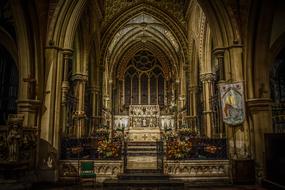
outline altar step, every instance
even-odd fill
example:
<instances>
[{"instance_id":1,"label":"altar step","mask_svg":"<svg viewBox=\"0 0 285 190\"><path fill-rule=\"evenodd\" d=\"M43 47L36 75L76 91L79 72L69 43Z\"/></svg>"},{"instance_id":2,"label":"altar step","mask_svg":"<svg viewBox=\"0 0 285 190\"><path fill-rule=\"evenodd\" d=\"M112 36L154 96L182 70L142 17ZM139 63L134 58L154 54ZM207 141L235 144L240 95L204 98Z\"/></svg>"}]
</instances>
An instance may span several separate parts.
<instances>
[{"instance_id":1,"label":"altar step","mask_svg":"<svg viewBox=\"0 0 285 190\"><path fill-rule=\"evenodd\" d=\"M184 184L184 183L180 181L162 180L114 180L110 179L103 182L103 190L132 190L130 189L137 190L183 190L185 189Z\"/></svg>"},{"instance_id":2,"label":"altar step","mask_svg":"<svg viewBox=\"0 0 285 190\"><path fill-rule=\"evenodd\" d=\"M147 170L151 169L152 170L156 170L157 168L157 161L158 153L157 142L152 142L142 141L144 142L136 141L130 141L132 142L127 142L127 155L126 153L127 159L127 164L126 169L131 170Z\"/></svg>"},{"instance_id":3,"label":"altar step","mask_svg":"<svg viewBox=\"0 0 285 190\"><path fill-rule=\"evenodd\" d=\"M140 173L133 173L135 172L127 173L126 173L118 175L118 179L121 180L151 180L162 181L169 180L169 176L167 175L162 174L164 173L159 173L155 171L154 173L152 172L148 172L144 171Z\"/></svg>"},{"instance_id":4,"label":"altar step","mask_svg":"<svg viewBox=\"0 0 285 190\"><path fill-rule=\"evenodd\" d=\"M151 156L157 156L157 149L156 144L150 143L151 144L144 143L140 144L136 143L131 143L127 145L127 155L130 156Z\"/></svg>"}]
</instances>

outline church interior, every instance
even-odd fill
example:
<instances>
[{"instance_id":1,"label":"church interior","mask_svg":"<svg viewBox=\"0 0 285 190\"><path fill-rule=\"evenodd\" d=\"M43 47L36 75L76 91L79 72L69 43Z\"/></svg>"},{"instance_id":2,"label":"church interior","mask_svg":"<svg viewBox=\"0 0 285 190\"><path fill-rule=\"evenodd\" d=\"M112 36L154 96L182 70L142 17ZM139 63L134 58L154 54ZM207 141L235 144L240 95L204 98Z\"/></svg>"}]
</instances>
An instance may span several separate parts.
<instances>
[{"instance_id":1,"label":"church interior","mask_svg":"<svg viewBox=\"0 0 285 190\"><path fill-rule=\"evenodd\" d=\"M62 188L79 184L80 188L86 184L97 189L188 189L192 187L224 185L230 187L236 184L256 186L269 189L285 189L285 106L285 2L280 0L77 0L0 0L0 185L6 189L32 189L42 183L41 188L59 184Z\"/></svg>"}]
</instances>

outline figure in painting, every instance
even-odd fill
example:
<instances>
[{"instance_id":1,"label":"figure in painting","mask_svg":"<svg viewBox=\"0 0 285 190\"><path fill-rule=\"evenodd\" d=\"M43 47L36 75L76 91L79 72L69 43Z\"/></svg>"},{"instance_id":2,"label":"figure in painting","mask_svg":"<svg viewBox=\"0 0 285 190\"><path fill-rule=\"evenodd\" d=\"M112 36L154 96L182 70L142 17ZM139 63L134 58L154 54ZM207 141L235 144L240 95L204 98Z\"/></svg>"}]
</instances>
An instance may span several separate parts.
<instances>
[{"instance_id":1,"label":"figure in painting","mask_svg":"<svg viewBox=\"0 0 285 190\"><path fill-rule=\"evenodd\" d=\"M229 114L231 114L231 110L236 107L236 101L234 96L232 92L230 90L228 94L228 95L225 100L224 109L223 108L226 117L232 116Z\"/></svg>"}]
</instances>

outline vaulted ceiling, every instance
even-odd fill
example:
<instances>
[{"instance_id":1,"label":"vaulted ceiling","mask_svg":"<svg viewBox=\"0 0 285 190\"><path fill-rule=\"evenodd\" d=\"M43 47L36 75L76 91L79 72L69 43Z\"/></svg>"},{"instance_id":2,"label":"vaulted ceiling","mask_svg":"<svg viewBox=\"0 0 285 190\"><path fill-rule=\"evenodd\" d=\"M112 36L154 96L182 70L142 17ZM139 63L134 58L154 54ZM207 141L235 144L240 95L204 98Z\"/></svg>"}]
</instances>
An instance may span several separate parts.
<instances>
[{"instance_id":1,"label":"vaulted ceiling","mask_svg":"<svg viewBox=\"0 0 285 190\"><path fill-rule=\"evenodd\" d=\"M128 62L136 53L142 50L147 50L153 54L159 61L161 63L165 73L169 73L167 77L175 76L179 71L182 65L186 63L187 45L185 25L185 19L183 9L184 1L157 1L153 0L143 1L136 0L132 1L114 1L107 0L105 6L105 14L102 31L103 37L102 50L103 48L102 63L109 68L108 69L112 75L122 76Z\"/></svg>"}]
</instances>

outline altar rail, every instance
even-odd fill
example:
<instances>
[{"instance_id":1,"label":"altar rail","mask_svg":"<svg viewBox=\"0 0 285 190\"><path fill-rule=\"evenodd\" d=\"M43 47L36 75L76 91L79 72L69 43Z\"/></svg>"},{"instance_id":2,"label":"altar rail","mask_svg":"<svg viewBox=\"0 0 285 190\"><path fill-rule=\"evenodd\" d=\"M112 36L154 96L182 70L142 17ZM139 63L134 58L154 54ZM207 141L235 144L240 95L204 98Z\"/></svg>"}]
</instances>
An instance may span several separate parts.
<instances>
[{"instance_id":1,"label":"altar rail","mask_svg":"<svg viewBox=\"0 0 285 190\"><path fill-rule=\"evenodd\" d=\"M119 174L123 172L123 161L121 160L93 160L94 164L94 171L96 174L96 182L102 182L107 179L116 179L118 175ZM64 181L72 181L76 182L78 179L79 174L78 170L80 162L88 161L86 160L60 160L59 163L59 180Z\"/></svg>"},{"instance_id":2,"label":"altar rail","mask_svg":"<svg viewBox=\"0 0 285 190\"><path fill-rule=\"evenodd\" d=\"M220 182L222 183L226 183L230 182L230 174L229 170L230 168L230 164L229 160L178 160L180 161L174 160L166 160L165 162L164 169L164 173L169 175L171 180L172 179L182 180L186 182L191 182L191 184L195 183L216 183Z\"/></svg>"}]
</instances>

